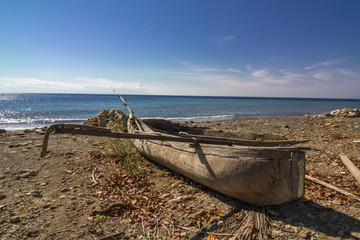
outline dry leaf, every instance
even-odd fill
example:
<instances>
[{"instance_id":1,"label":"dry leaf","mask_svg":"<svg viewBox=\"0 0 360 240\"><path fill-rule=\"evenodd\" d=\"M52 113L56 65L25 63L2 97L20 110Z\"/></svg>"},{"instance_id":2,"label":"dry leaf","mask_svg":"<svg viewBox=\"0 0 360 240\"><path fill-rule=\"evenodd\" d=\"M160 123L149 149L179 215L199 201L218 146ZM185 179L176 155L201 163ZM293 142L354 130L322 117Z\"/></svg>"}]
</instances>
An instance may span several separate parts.
<instances>
[{"instance_id":1,"label":"dry leaf","mask_svg":"<svg viewBox=\"0 0 360 240\"><path fill-rule=\"evenodd\" d=\"M207 238L207 240L215 240L216 239L212 233L211 232Z\"/></svg>"}]
</instances>

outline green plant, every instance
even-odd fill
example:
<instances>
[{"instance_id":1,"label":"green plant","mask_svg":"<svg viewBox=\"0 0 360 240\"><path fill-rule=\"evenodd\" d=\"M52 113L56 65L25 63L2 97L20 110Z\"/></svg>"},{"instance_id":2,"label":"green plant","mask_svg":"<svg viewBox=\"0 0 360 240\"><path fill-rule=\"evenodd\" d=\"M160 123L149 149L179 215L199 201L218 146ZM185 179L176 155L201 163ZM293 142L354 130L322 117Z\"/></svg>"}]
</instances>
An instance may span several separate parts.
<instances>
[{"instance_id":1,"label":"green plant","mask_svg":"<svg viewBox=\"0 0 360 240\"><path fill-rule=\"evenodd\" d=\"M111 153L112 154L117 156L122 159L125 170L128 174L133 175L137 173L138 169L138 161L140 157L140 155L136 150L133 145L133 141L128 139L112 138L108 138L106 143L107 147ZM114 132L119 131L119 127L115 124L110 127L110 128L112 132Z\"/></svg>"}]
</instances>

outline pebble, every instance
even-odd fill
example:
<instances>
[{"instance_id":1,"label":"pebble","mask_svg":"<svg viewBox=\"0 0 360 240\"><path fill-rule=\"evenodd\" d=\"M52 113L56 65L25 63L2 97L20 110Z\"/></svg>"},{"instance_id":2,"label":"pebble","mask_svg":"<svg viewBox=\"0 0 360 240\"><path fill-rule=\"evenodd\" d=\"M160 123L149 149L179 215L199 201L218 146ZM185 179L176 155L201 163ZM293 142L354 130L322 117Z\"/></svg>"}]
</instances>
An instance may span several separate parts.
<instances>
[{"instance_id":1,"label":"pebble","mask_svg":"<svg viewBox=\"0 0 360 240\"><path fill-rule=\"evenodd\" d=\"M310 235L310 231L308 230L304 230L300 231L298 236L302 238L306 238Z\"/></svg>"},{"instance_id":2,"label":"pebble","mask_svg":"<svg viewBox=\"0 0 360 240\"><path fill-rule=\"evenodd\" d=\"M43 205L43 208L48 208L52 205L48 203L47 203Z\"/></svg>"},{"instance_id":3,"label":"pebble","mask_svg":"<svg viewBox=\"0 0 360 240\"><path fill-rule=\"evenodd\" d=\"M61 189L60 188L60 192L66 192L70 191L70 189L66 187Z\"/></svg>"},{"instance_id":4,"label":"pebble","mask_svg":"<svg viewBox=\"0 0 360 240\"><path fill-rule=\"evenodd\" d=\"M37 175L37 171L33 170L29 170L31 171L28 171L24 173L17 176L18 180L20 178L27 178L31 176L35 176Z\"/></svg>"},{"instance_id":5,"label":"pebble","mask_svg":"<svg viewBox=\"0 0 360 240\"><path fill-rule=\"evenodd\" d=\"M350 235L356 238L360 238L360 229L356 230L354 230L350 231Z\"/></svg>"},{"instance_id":6,"label":"pebble","mask_svg":"<svg viewBox=\"0 0 360 240\"><path fill-rule=\"evenodd\" d=\"M36 190L32 192L31 191L31 195L35 197L42 197L41 191L37 190Z\"/></svg>"},{"instance_id":7,"label":"pebble","mask_svg":"<svg viewBox=\"0 0 360 240\"><path fill-rule=\"evenodd\" d=\"M339 230L339 226L332 223L328 223L330 224L327 224L328 229L332 232L337 233Z\"/></svg>"},{"instance_id":8,"label":"pebble","mask_svg":"<svg viewBox=\"0 0 360 240\"><path fill-rule=\"evenodd\" d=\"M311 213L307 213L306 216L311 219L314 220L315 218Z\"/></svg>"},{"instance_id":9,"label":"pebble","mask_svg":"<svg viewBox=\"0 0 360 240\"><path fill-rule=\"evenodd\" d=\"M15 224L20 222L21 220L22 219L18 216L14 216L10 218L10 223L11 223Z\"/></svg>"}]
</instances>

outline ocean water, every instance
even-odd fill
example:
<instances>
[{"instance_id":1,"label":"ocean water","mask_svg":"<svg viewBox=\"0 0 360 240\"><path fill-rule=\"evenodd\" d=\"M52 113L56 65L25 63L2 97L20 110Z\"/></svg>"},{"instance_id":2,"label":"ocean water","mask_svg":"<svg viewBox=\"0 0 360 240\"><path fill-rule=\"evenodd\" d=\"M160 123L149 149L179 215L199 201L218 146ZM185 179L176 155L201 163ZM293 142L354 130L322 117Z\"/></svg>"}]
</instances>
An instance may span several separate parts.
<instances>
[{"instance_id":1,"label":"ocean water","mask_svg":"<svg viewBox=\"0 0 360 240\"><path fill-rule=\"evenodd\" d=\"M360 100L348 99L321 99L299 98L263 98L241 97L209 97L187 96L164 96L142 95L122 95L136 116L143 118L163 118L175 121L208 121L233 118L264 116L281 116L285 115L292 116L303 115L307 114L311 115L315 115L346 107L351 108L360 108ZM0 94L0 129L14 130L17 129L27 129L46 126L55 123L83 123L89 118L93 117L102 110L115 108L120 109L126 113L128 112L117 95L73 94Z\"/></svg>"}]
</instances>

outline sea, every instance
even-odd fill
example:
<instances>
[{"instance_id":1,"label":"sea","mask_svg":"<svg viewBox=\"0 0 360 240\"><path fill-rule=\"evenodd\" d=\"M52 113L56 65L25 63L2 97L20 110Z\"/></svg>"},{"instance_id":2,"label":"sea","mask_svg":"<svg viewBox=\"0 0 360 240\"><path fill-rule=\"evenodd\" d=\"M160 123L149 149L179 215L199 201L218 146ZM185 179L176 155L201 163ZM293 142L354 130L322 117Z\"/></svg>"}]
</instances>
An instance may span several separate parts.
<instances>
[{"instance_id":1,"label":"sea","mask_svg":"<svg viewBox=\"0 0 360 240\"><path fill-rule=\"evenodd\" d=\"M333 99L311 98L292 98L238 97L185 96L134 95L121 95L138 118L161 118L176 121L210 121L234 118L269 116L285 116L318 115L337 109L348 108L360 108L360 99ZM87 119L95 116L101 111L105 109L119 109L128 114L128 111L120 99L116 94L67 94L25 93L0 93L0 129L13 130L29 129L47 126L56 123L84 123Z\"/></svg>"}]
</instances>

